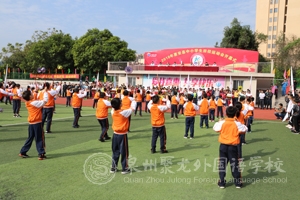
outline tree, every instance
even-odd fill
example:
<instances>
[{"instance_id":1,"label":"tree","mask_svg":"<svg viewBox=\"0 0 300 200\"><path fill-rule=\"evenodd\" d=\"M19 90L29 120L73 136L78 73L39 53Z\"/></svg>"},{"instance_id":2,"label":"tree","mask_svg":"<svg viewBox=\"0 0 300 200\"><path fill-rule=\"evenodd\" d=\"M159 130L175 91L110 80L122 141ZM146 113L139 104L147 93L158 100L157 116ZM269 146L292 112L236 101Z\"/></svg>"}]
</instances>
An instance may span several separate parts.
<instances>
[{"instance_id":1,"label":"tree","mask_svg":"<svg viewBox=\"0 0 300 200\"><path fill-rule=\"evenodd\" d=\"M75 41L72 51L75 65L77 68L84 70L102 71L106 69L108 61L130 61L135 60L135 51L128 48L128 44L124 41L120 40L120 38L112 34L109 30L105 29L101 31L95 28L93 29L89 29L86 34L81 37Z\"/></svg>"},{"instance_id":2,"label":"tree","mask_svg":"<svg viewBox=\"0 0 300 200\"><path fill-rule=\"evenodd\" d=\"M276 51L274 57L275 65L277 70L279 71L278 75L281 79L283 77L282 75L284 71L285 70L289 69L291 65L294 69L294 72L297 72L300 66L300 38L299 38L295 36L291 36L290 38L286 37L283 33L277 37L276 44Z\"/></svg>"},{"instance_id":3,"label":"tree","mask_svg":"<svg viewBox=\"0 0 300 200\"><path fill-rule=\"evenodd\" d=\"M251 30L249 25L241 26L241 24L238 20L237 18L234 18L230 25L231 26L226 26L224 29L224 36L221 43L220 42L220 47L231 48L235 48L258 51L257 50L260 43L266 42L268 36L261 33L254 32Z\"/></svg>"},{"instance_id":4,"label":"tree","mask_svg":"<svg viewBox=\"0 0 300 200\"><path fill-rule=\"evenodd\" d=\"M25 61L25 54L23 50L23 44L21 43L15 43L15 45L14 45L10 43L4 48L2 48L2 53L1 51L0 57L6 67L6 63L7 64L12 68L19 68L24 69Z\"/></svg>"},{"instance_id":5,"label":"tree","mask_svg":"<svg viewBox=\"0 0 300 200\"><path fill-rule=\"evenodd\" d=\"M69 69L74 67L73 57L71 52L74 42L73 38L68 34L64 34L60 29L59 31L53 28L52 30L48 29L48 32L40 31L36 31L32 38L32 41L28 40L26 45L27 49L26 57L28 69L35 72L37 68L42 66L49 70L53 72L57 70L57 66L60 65L62 66L62 69Z\"/></svg>"}]
</instances>

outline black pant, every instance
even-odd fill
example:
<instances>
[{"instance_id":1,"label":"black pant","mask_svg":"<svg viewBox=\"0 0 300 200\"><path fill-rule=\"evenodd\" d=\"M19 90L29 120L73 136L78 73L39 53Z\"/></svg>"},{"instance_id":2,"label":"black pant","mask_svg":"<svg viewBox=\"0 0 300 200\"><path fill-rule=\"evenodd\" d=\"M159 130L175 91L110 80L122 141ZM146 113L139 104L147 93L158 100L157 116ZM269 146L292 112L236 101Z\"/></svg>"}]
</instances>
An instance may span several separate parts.
<instances>
[{"instance_id":1,"label":"black pant","mask_svg":"<svg viewBox=\"0 0 300 200\"><path fill-rule=\"evenodd\" d=\"M36 143L36 148L38 152L39 155L44 154L45 154L45 147L44 134L41 123L36 123L38 124L30 124L28 128L28 136L27 140L26 140L24 145L21 149L20 152L21 154L25 154L28 152L31 147L34 138Z\"/></svg>"},{"instance_id":2,"label":"black pant","mask_svg":"<svg viewBox=\"0 0 300 200\"><path fill-rule=\"evenodd\" d=\"M237 146L222 144L220 144L219 153L219 175L220 179L218 184L220 185L218 186L225 186L226 169L228 162L230 162L232 177L233 175L235 185L237 186L241 186L241 174L239 169L238 152L238 148Z\"/></svg>"},{"instance_id":3,"label":"black pant","mask_svg":"<svg viewBox=\"0 0 300 200\"><path fill-rule=\"evenodd\" d=\"M203 126L203 121L204 121L207 128L209 127L208 122L208 115L200 115L200 128L204 127Z\"/></svg>"},{"instance_id":4,"label":"black pant","mask_svg":"<svg viewBox=\"0 0 300 200\"><path fill-rule=\"evenodd\" d=\"M181 110L181 114L185 113L184 112L183 104L179 104L178 112L177 113L179 114Z\"/></svg>"},{"instance_id":5,"label":"black pant","mask_svg":"<svg viewBox=\"0 0 300 200\"><path fill-rule=\"evenodd\" d=\"M150 112L148 108L148 105L150 101L146 101L145 108L145 112Z\"/></svg>"},{"instance_id":6,"label":"black pant","mask_svg":"<svg viewBox=\"0 0 300 200\"><path fill-rule=\"evenodd\" d=\"M135 116L137 113L138 108L139 110L140 116L142 116L142 102L136 102Z\"/></svg>"},{"instance_id":7,"label":"black pant","mask_svg":"<svg viewBox=\"0 0 300 200\"><path fill-rule=\"evenodd\" d=\"M220 117L223 118L224 117L223 112L223 106L218 106L217 109L217 116L219 119L219 115L220 113Z\"/></svg>"},{"instance_id":8,"label":"black pant","mask_svg":"<svg viewBox=\"0 0 300 200\"><path fill-rule=\"evenodd\" d=\"M121 158L122 170L126 170L128 167L128 157L129 153L128 144L128 139L127 134L118 134L114 133L112 141L112 168L117 168L120 155L121 155Z\"/></svg>"},{"instance_id":9,"label":"black pant","mask_svg":"<svg viewBox=\"0 0 300 200\"><path fill-rule=\"evenodd\" d=\"M80 108L73 108L74 115L73 126L74 127L78 127L79 126L78 123L80 115Z\"/></svg>"},{"instance_id":10,"label":"black pant","mask_svg":"<svg viewBox=\"0 0 300 200\"><path fill-rule=\"evenodd\" d=\"M260 108L263 109L264 109L264 99L260 99Z\"/></svg>"},{"instance_id":11,"label":"black pant","mask_svg":"<svg viewBox=\"0 0 300 200\"><path fill-rule=\"evenodd\" d=\"M67 106L72 106L70 104L71 100L71 96L67 96L66 105Z\"/></svg>"},{"instance_id":12,"label":"black pant","mask_svg":"<svg viewBox=\"0 0 300 200\"><path fill-rule=\"evenodd\" d=\"M185 126L185 135L183 136L188 137L188 133L190 130L190 137L193 138L194 136L194 129L195 117L189 116L187 118L186 116L185 124L186 128Z\"/></svg>"},{"instance_id":13,"label":"black pant","mask_svg":"<svg viewBox=\"0 0 300 200\"><path fill-rule=\"evenodd\" d=\"M175 114L175 118L178 118L177 111L177 105L175 104L171 104L171 118L173 118Z\"/></svg>"},{"instance_id":14,"label":"black pant","mask_svg":"<svg viewBox=\"0 0 300 200\"><path fill-rule=\"evenodd\" d=\"M15 115L20 113L19 112L21 105L21 100L19 99L13 99L13 112Z\"/></svg>"},{"instance_id":15,"label":"black pant","mask_svg":"<svg viewBox=\"0 0 300 200\"><path fill-rule=\"evenodd\" d=\"M215 120L215 109L209 109L209 120Z\"/></svg>"},{"instance_id":16,"label":"black pant","mask_svg":"<svg viewBox=\"0 0 300 200\"><path fill-rule=\"evenodd\" d=\"M152 140L151 145L152 149L150 150L154 151L156 150L156 146L157 138L160 137L160 149L161 151L165 151L166 149L166 139L167 139L165 126L160 126L162 127L152 127Z\"/></svg>"},{"instance_id":17,"label":"black pant","mask_svg":"<svg viewBox=\"0 0 300 200\"><path fill-rule=\"evenodd\" d=\"M107 132L109 128L109 123L108 118L104 118L106 119L98 119L98 121L100 125L102 130L99 138L99 139L103 138L101 139L106 139L108 136Z\"/></svg>"},{"instance_id":18,"label":"black pant","mask_svg":"<svg viewBox=\"0 0 300 200\"><path fill-rule=\"evenodd\" d=\"M294 129L298 132L299 132L299 116L292 116L292 121Z\"/></svg>"},{"instance_id":19,"label":"black pant","mask_svg":"<svg viewBox=\"0 0 300 200\"><path fill-rule=\"evenodd\" d=\"M10 105L11 104L11 100L10 96L6 96L5 104L7 104L8 101Z\"/></svg>"},{"instance_id":20,"label":"black pant","mask_svg":"<svg viewBox=\"0 0 300 200\"><path fill-rule=\"evenodd\" d=\"M50 131L51 127L52 120L54 108L53 107L51 108L43 108L42 113L42 127L44 127L44 124L47 119L46 131Z\"/></svg>"},{"instance_id":21,"label":"black pant","mask_svg":"<svg viewBox=\"0 0 300 200\"><path fill-rule=\"evenodd\" d=\"M98 99L94 99L93 104L93 108L97 107L95 108L97 108Z\"/></svg>"}]
</instances>

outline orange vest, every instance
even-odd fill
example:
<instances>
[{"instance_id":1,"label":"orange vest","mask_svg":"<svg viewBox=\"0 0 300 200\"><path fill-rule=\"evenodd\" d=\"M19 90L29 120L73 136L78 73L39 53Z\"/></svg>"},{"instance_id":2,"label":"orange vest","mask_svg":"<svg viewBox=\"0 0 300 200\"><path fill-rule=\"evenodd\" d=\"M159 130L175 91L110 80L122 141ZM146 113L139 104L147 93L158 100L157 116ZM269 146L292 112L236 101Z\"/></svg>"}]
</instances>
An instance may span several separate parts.
<instances>
[{"instance_id":1,"label":"orange vest","mask_svg":"<svg viewBox=\"0 0 300 200\"><path fill-rule=\"evenodd\" d=\"M32 105L31 102L33 102L33 100L29 101L27 101L26 100L25 105L28 111L28 120L29 124L34 124L42 122L42 107L38 108Z\"/></svg>"},{"instance_id":2,"label":"orange vest","mask_svg":"<svg viewBox=\"0 0 300 200\"><path fill-rule=\"evenodd\" d=\"M165 126L164 125L165 121L164 112L163 112L158 108L158 104L153 104L150 110L151 116L151 122L152 126L157 127Z\"/></svg>"},{"instance_id":3,"label":"orange vest","mask_svg":"<svg viewBox=\"0 0 300 200\"><path fill-rule=\"evenodd\" d=\"M128 96L124 96L124 98L122 100L122 105L121 109L124 110L129 109L131 106L131 101Z\"/></svg>"},{"instance_id":4,"label":"orange vest","mask_svg":"<svg viewBox=\"0 0 300 200\"><path fill-rule=\"evenodd\" d=\"M187 116L196 116L196 111L194 107L193 102L189 102L191 101L187 102L187 103L184 110L184 115Z\"/></svg>"},{"instance_id":5,"label":"orange vest","mask_svg":"<svg viewBox=\"0 0 300 200\"><path fill-rule=\"evenodd\" d=\"M128 118L125 117L119 113L123 111L119 109L119 110L113 112L112 119L113 119L112 128L113 129L115 133L120 134L126 134L128 131L129 126L129 122Z\"/></svg>"}]
</instances>

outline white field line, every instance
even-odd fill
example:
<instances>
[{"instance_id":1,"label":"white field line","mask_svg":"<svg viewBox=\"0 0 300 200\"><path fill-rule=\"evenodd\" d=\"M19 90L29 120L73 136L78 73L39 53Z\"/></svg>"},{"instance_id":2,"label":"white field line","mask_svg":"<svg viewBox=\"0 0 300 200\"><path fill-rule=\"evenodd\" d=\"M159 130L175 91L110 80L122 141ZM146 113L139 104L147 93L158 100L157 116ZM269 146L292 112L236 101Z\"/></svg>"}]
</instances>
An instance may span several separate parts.
<instances>
[{"instance_id":1,"label":"white field line","mask_svg":"<svg viewBox=\"0 0 300 200\"><path fill-rule=\"evenodd\" d=\"M2 125L2 127L11 126L17 125L21 125L28 124L28 122L21 122L23 123L18 123L10 124ZM67 119L74 119L74 116L72 117L58 118L52 119L52 121L55 121ZM96 116L93 114L89 115L83 115L83 117Z\"/></svg>"}]
</instances>

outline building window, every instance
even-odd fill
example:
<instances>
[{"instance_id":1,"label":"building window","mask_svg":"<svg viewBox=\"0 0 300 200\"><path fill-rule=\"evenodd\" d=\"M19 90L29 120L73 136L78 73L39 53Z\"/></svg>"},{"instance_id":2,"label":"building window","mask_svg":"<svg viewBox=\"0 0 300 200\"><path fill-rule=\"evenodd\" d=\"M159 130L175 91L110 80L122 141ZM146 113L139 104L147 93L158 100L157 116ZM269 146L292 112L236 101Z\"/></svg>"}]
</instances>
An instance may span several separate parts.
<instances>
[{"instance_id":1,"label":"building window","mask_svg":"<svg viewBox=\"0 0 300 200\"><path fill-rule=\"evenodd\" d=\"M273 9L270 9L270 13L274 12L273 11Z\"/></svg>"},{"instance_id":2,"label":"building window","mask_svg":"<svg viewBox=\"0 0 300 200\"><path fill-rule=\"evenodd\" d=\"M274 0L274 3L277 4L278 4L278 0Z\"/></svg>"},{"instance_id":3,"label":"building window","mask_svg":"<svg viewBox=\"0 0 300 200\"><path fill-rule=\"evenodd\" d=\"M276 44L272 44L272 48L276 48Z\"/></svg>"},{"instance_id":4,"label":"building window","mask_svg":"<svg viewBox=\"0 0 300 200\"><path fill-rule=\"evenodd\" d=\"M270 4L273 4L273 0L270 0Z\"/></svg>"},{"instance_id":5,"label":"building window","mask_svg":"<svg viewBox=\"0 0 300 200\"><path fill-rule=\"evenodd\" d=\"M277 22L277 17L274 17L273 20L273 22Z\"/></svg>"},{"instance_id":6,"label":"building window","mask_svg":"<svg viewBox=\"0 0 300 200\"><path fill-rule=\"evenodd\" d=\"M272 31L272 26L269 26L269 31Z\"/></svg>"},{"instance_id":7,"label":"building window","mask_svg":"<svg viewBox=\"0 0 300 200\"><path fill-rule=\"evenodd\" d=\"M269 22L272 22L272 18L269 18Z\"/></svg>"},{"instance_id":8,"label":"building window","mask_svg":"<svg viewBox=\"0 0 300 200\"><path fill-rule=\"evenodd\" d=\"M268 35L268 40L271 40L271 35Z\"/></svg>"},{"instance_id":9,"label":"building window","mask_svg":"<svg viewBox=\"0 0 300 200\"><path fill-rule=\"evenodd\" d=\"M271 54L269 53L267 53L267 57L270 57Z\"/></svg>"},{"instance_id":10,"label":"building window","mask_svg":"<svg viewBox=\"0 0 300 200\"><path fill-rule=\"evenodd\" d=\"M272 51L271 57L275 57L275 53L273 52Z\"/></svg>"},{"instance_id":11,"label":"building window","mask_svg":"<svg viewBox=\"0 0 300 200\"><path fill-rule=\"evenodd\" d=\"M277 26L273 26L273 30L276 31L277 30Z\"/></svg>"},{"instance_id":12,"label":"building window","mask_svg":"<svg viewBox=\"0 0 300 200\"><path fill-rule=\"evenodd\" d=\"M268 48L271 48L271 44L268 44Z\"/></svg>"},{"instance_id":13,"label":"building window","mask_svg":"<svg viewBox=\"0 0 300 200\"><path fill-rule=\"evenodd\" d=\"M243 87L241 88L245 88L243 86L244 80L233 80L233 89L238 89L240 85L241 86Z\"/></svg>"},{"instance_id":14,"label":"building window","mask_svg":"<svg viewBox=\"0 0 300 200\"><path fill-rule=\"evenodd\" d=\"M274 40L276 40L276 35L273 35L272 38Z\"/></svg>"},{"instance_id":15,"label":"building window","mask_svg":"<svg viewBox=\"0 0 300 200\"><path fill-rule=\"evenodd\" d=\"M274 8L274 13L277 13L278 12L278 8Z\"/></svg>"}]
</instances>

